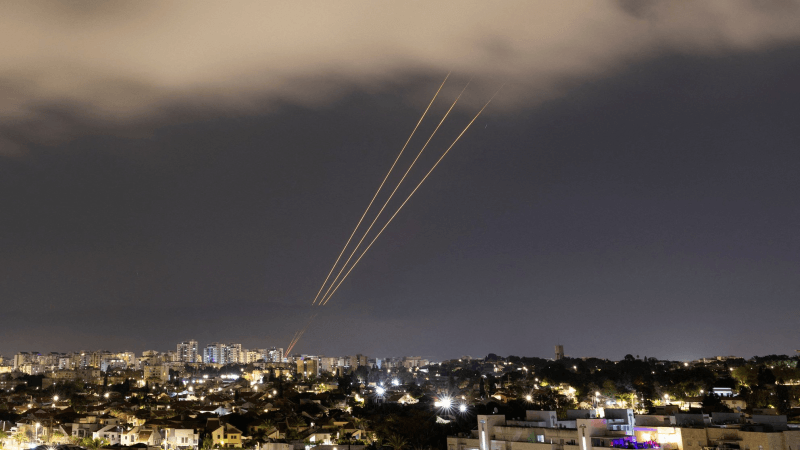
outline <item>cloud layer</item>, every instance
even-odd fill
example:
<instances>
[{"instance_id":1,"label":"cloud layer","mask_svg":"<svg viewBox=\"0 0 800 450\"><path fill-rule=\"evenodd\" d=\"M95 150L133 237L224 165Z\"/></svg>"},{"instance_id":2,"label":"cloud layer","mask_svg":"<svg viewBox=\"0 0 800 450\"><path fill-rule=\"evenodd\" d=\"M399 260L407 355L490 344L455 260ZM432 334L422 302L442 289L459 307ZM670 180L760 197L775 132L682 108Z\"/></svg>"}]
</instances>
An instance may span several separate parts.
<instances>
[{"instance_id":1,"label":"cloud layer","mask_svg":"<svg viewBox=\"0 0 800 450\"><path fill-rule=\"evenodd\" d=\"M699 2L555 2L547 1L471 2L235 2L7 2L0 9L0 99L0 154L15 154L31 143L52 145L77 135L144 124L150 127L173 119L174 108L204 113L261 111L281 101L315 106L355 89L377 89L421 75L443 74L450 70L496 83L484 83L489 90L503 80L511 85L499 103L509 108L525 106L559 94L568 82L610 74L632 62L670 52L716 54L734 51L749 51L796 42L800 35L800 5L795 1L709 1Z\"/></svg>"}]
</instances>

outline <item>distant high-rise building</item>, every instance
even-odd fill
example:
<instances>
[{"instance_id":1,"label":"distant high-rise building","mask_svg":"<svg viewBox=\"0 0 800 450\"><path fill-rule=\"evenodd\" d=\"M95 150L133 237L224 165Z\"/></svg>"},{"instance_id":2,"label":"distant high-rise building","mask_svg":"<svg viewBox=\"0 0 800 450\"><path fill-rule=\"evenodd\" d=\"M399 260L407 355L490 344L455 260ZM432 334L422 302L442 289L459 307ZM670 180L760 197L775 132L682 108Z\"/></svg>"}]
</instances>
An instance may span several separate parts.
<instances>
[{"instance_id":1,"label":"distant high-rise building","mask_svg":"<svg viewBox=\"0 0 800 450\"><path fill-rule=\"evenodd\" d=\"M225 359L226 355L225 348L225 344L215 343L208 344L204 351L203 360L205 363L226 364Z\"/></svg>"},{"instance_id":2,"label":"distant high-rise building","mask_svg":"<svg viewBox=\"0 0 800 450\"><path fill-rule=\"evenodd\" d=\"M354 356L350 356L350 361L348 365L351 367L355 368L363 366L367 366L367 357L361 354L358 354Z\"/></svg>"},{"instance_id":3,"label":"distant high-rise building","mask_svg":"<svg viewBox=\"0 0 800 450\"><path fill-rule=\"evenodd\" d=\"M556 345L555 348L555 360L560 360L564 358L564 352L563 345Z\"/></svg>"},{"instance_id":4,"label":"distant high-rise building","mask_svg":"<svg viewBox=\"0 0 800 450\"><path fill-rule=\"evenodd\" d=\"M177 344L177 355L178 361L187 363L191 363L200 362L198 352L198 342L195 340L189 340Z\"/></svg>"},{"instance_id":5,"label":"distant high-rise building","mask_svg":"<svg viewBox=\"0 0 800 450\"><path fill-rule=\"evenodd\" d=\"M419 356L412 356L410 357L403 357L402 360L401 365L406 368L421 367L428 365L429 361Z\"/></svg>"},{"instance_id":6,"label":"distant high-rise building","mask_svg":"<svg viewBox=\"0 0 800 450\"><path fill-rule=\"evenodd\" d=\"M319 376L319 365L318 358L314 356L309 356L303 355L296 361L297 369L297 375L306 378Z\"/></svg>"},{"instance_id":7,"label":"distant high-rise building","mask_svg":"<svg viewBox=\"0 0 800 450\"><path fill-rule=\"evenodd\" d=\"M284 348L277 348L273 347L268 350L267 356L264 361L273 362L282 362L284 357Z\"/></svg>"},{"instance_id":8,"label":"distant high-rise building","mask_svg":"<svg viewBox=\"0 0 800 450\"><path fill-rule=\"evenodd\" d=\"M225 346L225 360L224 364L228 364L245 363L246 356L243 352L241 344L230 343Z\"/></svg>"},{"instance_id":9,"label":"distant high-rise building","mask_svg":"<svg viewBox=\"0 0 800 450\"><path fill-rule=\"evenodd\" d=\"M247 363L247 350L242 349L241 344L229 343L231 344L212 343L207 346L203 353L203 362L207 363L226 364Z\"/></svg>"}]
</instances>

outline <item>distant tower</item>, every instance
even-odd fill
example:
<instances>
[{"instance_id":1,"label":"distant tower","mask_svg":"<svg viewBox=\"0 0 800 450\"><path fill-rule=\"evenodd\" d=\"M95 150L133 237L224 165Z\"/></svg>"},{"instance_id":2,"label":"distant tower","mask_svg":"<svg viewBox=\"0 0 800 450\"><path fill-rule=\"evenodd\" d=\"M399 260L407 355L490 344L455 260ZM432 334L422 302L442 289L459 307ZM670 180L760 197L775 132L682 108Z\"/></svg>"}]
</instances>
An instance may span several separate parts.
<instances>
[{"instance_id":1,"label":"distant tower","mask_svg":"<svg viewBox=\"0 0 800 450\"><path fill-rule=\"evenodd\" d=\"M195 340L189 340L177 344L177 355L178 361L191 363L200 362L200 358L198 356L198 342Z\"/></svg>"},{"instance_id":2,"label":"distant tower","mask_svg":"<svg viewBox=\"0 0 800 450\"><path fill-rule=\"evenodd\" d=\"M563 345L556 345L555 348L555 360L560 360L564 358L564 352Z\"/></svg>"}]
</instances>

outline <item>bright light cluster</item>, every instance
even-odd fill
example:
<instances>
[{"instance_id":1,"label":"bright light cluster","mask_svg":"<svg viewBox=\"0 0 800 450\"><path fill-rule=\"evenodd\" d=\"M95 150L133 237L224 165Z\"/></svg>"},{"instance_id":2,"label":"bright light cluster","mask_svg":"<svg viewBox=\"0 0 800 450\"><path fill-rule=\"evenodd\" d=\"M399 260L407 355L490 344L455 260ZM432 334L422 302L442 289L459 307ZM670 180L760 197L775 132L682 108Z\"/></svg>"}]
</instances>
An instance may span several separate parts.
<instances>
[{"instance_id":1,"label":"bright light cluster","mask_svg":"<svg viewBox=\"0 0 800 450\"><path fill-rule=\"evenodd\" d=\"M443 396L438 401L434 403L435 406L447 410L451 409L453 405L452 399L448 396Z\"/></svg>"}]
</instances>

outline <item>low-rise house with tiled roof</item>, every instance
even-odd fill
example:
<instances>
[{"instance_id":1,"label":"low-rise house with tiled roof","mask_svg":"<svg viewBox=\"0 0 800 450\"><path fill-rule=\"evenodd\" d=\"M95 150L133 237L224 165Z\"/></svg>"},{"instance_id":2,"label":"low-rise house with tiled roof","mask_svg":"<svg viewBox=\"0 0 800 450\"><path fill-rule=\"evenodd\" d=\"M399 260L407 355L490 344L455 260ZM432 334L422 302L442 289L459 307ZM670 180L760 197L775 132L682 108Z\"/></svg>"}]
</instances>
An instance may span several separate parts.
<instances>
[{"instance_id":1,"label":"low-rise house with tiled roof","mask_svg":"<svg viewBox=\"0 0 800 450\"><path fill-rule=\"evenodd\" d=\"M211 432L213 443L214 445L218 445L222 448L242 448L242 431L230 424L223 424Z\"/></svg>"},{"instance_id":2,"label":"low-rise house with tiled roof","mask_svg":"<svg viewBox=\"0 0 800 450\"><path fill-rule=\"evenodd\" d=\"M104 439L108 441L110 445L117 445L121 444L121 437L124 431L124 430L120 425L114 424L110 424L92 433L92 439Z\"/></svg>"},{"instance_id":3,"label":"low-rise house with tiled roof","mask_svg":"<svg viewBox=\"0 0 800 450\"><path fill-rule=\"evenodd\" d=\"M71 436L80 438L91 437L94 432L102 428L101 424L97 422L97 416L86 416L84 417L79 417L76 422L71 423Z\"/></svg>"},{"instance_id":4,"label":"low-rise house with tiled roof","mask_svg":"<svg viewBox=\"0 0 800 450\"><path fill-rule=\"evenodd\" d=\"M197 450L198 448L200 436L199 431L192 427L175 426L173 427L164 427L164 443L167 450Z\"/></svg>"},{"instance_id":5,"label":"low-rise house with tiled roof","mask_svg":"<svg viewBox=\"0 0 800 450\"><path fill-rule=\"evenodd\" d=\"M144 425L133 427L131 430L123 432L121 438L121 444L123 445L144 444L148 446L160 446L162 441L162 436L157 428Z\"/></svg>"}]
</instances>

